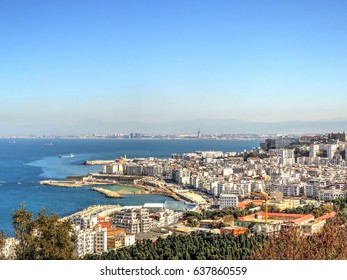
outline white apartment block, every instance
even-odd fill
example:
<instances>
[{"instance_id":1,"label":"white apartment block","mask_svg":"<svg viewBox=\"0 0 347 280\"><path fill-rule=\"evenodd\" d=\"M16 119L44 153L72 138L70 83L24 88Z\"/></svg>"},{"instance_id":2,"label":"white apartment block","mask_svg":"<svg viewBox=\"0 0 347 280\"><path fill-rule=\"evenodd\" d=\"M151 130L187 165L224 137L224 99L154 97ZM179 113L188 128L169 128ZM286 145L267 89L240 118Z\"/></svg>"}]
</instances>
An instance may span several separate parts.
<instances>
[{"instance_id":1,"label":"white apartment block","mask_svg":"<svg viewBox=\"0 0 347 280\"><path fill-rule=\"evenodd\" d=\"M241 189L243 189L244 195L250 194L250 193L252 190L252 184L250 183L242 183L241 185Z\"/></svg>"},{"instance_id":2,"label":"white apartment block","mask_svg":"<svg viewBox=\"0 0 347 280\"><path fill-rule=\"evenodd\" d=\"M143 175L144 171L143 173L143 167L142 165L132 164L127 164L126 167L126 174L129 175L139 176Z\"/></svg>"},{"instance_id":3,"label":"white apartment block","mask_svg":"<svg viewBox=\"0 0 347 280\"><path fill-rule=\"evenodd\" d=\"M312 157L317 157L318 152L319 154L320 146L317 144L311 144L309 150L309 157L314 158Z\"/></svg>"},{"instance_id":4,"label":"white apartment block","mask_svg":"<svg viewBox=\"0 0 347 280\"><path fill-rule=\"evenodd\" d=\"M230 194L221 194L219 198L220 205L220 209L221 208L233 207L236 208L238 204L238 197L236 195Z\"/></svg>"},{"instance_id":5,"label":"white apartment block","mask_svg":"<svg viewBox=\"0 0 347 280\"><path fill-rule=\"evenodd\" d=\"M92 228L97 224L97 216L95 215L88 217L87 217L80 215L74 215L70 220L72 224L79 227L79 229L83 229Z\"/></svg>"},{"instance_id":6,"label":"white apartment block","mask_svg":"<svg viewBox=\"0 0 347 280\"><path fill-rule=\"evenodd\" d=\"M328 144L327 147L327 156L329 159L333 159L334 156L337 149L338 145L334 144Z\"/></svg>"},{"instance_id":7,"label":"white apartment block","mask_svg":"<svg viewBox=\"0 0 347 280\"><path fill-rule=\"evenodd\" d=\"M346 196L346 192L341 190L320 190L319 193L319 198L320 200L329 201L340 198L345 198Z\"/></svg>"},{"instance_id":8,"label":"white apartment block","mask_svg":"<svg viewBox=\"0 0 347 280\"><path fill-rule=\"evenodd\" d=\"M311 197L317 197L318 195L318 191L319 193L320 186L316 184L306 184L308 185L304 186L304 195Z\"/></svg>"},{"instance_id":9,"label":"white apartment block","mask_svg":"<svg viewBox=\"0 0 347 280\"><path fill-rule=\"evenodd\" d=\"M282 148L287 147L296 142L297 140L294 138L286 136L281 136L275 139L275 144L276 148Z\"/></svg>"},{"instance_id":10,"label":"white apartment block","mask_svg":"<svg viewBox=\"0 0 347 280\"><path fill-rule=\"evenodd\" d=\"M116 216L113 222L116 228L123 228L127 231L126 232L130 234L134 234L142 232L146 232L150 230L151 225L150 224L149 213L148 209L144 208L129 208L131 209L126 209L122 210L116 214Z\"/></svg>"},{"instance_id":11,"label":"white apartment block","mask_svg":"<svg viewBox=\"0 0 347 280\"><path fill-rule=\"evenodd\" d=\"M190 177L190 185L195 188L197 189L199 188L199 184L200 180L199 176L195 176L197 177Z\"/></svg>"},{"instance_id":12,"label":"white apartment block","mask_svg":"<svg viewBox=\"0 0 347 280\"><path fill-rule=\"evenodd\" d=\"M94 253L95 235L95 231L92 229L88 228L88 229L81 230L77 230L76 233L77 239L75 242L74 255L78 257L81 257L87 254L92 254Z\"/></svg>"},{"instance_id":13,"label":"white apartment block","mask_svg":"<svg viewBox=\"0 0 347 280\"><path fill-rule=\"evenodd\" d=\"M210 189L209 193L215 196L218 196L218 183L219 185L218 181L212 181L214 182L210 182Z\"/></svg>"},{"instance_id":14,"label":"white apartment block","mask_svg":"<svg viewBox=\"0 0 347 280\"><path fill-rule=\"evenodd\" d=\"M163 169L161 165L157 164L152 164L144 167L144 175L148 176L157 177L162 177L163 173Z\"/></svg>"},{"instance_id":15,"label":"white apartment block","mask_svg":"<svg viewBox=\"0 0 347 280\"><path fill-rule=\"evenodd\" d=\"M280 163L285 166L289 165L293 165L295 162L294 149L280 149L279 151L278 149L278 154Z\"/></svg>"},{"instance_id":16,"label":"white apartment block","mask_svg":"<svg viewBox=\"0 0 347 280\"><path fill-rule=\"evenodd\" d=\"M119 163L116 163L114 164L105 165L104 164L102 173L107 174L117 174L122 175L124 173L124 169L123 165Z\"/></svg>"},{"instance_id":17,"label":"white apartment block","mask_svg":"<svg viewBox=\"0 0 347 280\"><path fill-rule=\"evenodd\" d=\"M276 191L280 192L286 197L296 196L300 196L301 194L301 188L303 188L299 185L291 184L293 185L270 185L268 188L268 192L271 192L269 193Z\"/></svg>"},{"instance_id":18,"label":"white apartment block","mask_svg":"<svg viewBox=\"0 0 347 280\"><path fill-rule=\"evenodd\" d=\"M243 189L241 188L237 188L239 189L230 189L226 191L228 192L226 193L235 195L240 196L244 196L245 194Z\"/></svg>"},{"instance_id":19,"label":"white apartment block","mask_svg":"<svg viewBox=\"0 0 347 280\"><path fill-rule=\"evenodd\" d=\"M157 217L153 218L153 224L158 227L162 227L177 222L182 215L183 214L175 213L174 211L167 209L163 211L159 211L154 214Z\"/></svg>"},{"instance_id":20,"label":"white apartment block","mask_svg":"<svg viewBox=\"0 0 347 280\"><path fill-rule=\"evenodd\" d=\"M123 243L125 247L127 247L135 244L135 235L125 235L124 238L124 243Z\"/></svg>"},{"instance_id":21,"label":"white apartment block","mask_svg":"<svg viewBox=\"0 0 347 280\"><path fill-rule=\"evenodd\" d=\"M107 228L103 228L100 226L96 226L95 229L95 240L94 249L96 253L100 252L104 252L107 251Z\"/></svg>"},{"instance_id":22,"label":"white apartment block","mask_svg":"<svg viewBox=\"0 0 347 280\"><path fill-rule=\"evenodd\" d=\"M280 191L285 195L283 196L289 196L287 197L294 196L300 196L303 191L302 187L300 185L292 184L293 185L282 186L282 187Z\"/></svg>"},{"instance_id":23,"label":"white apartment block","mask_svg":"<svg viewBox=\"0 0 347 280\"><path fill-rule=\"evenodd\" d=\"M189 185L190 183L190 177L188 176L182 176L184 177L180 177L179 182L179 184L184 185Z\"/></svg>"},{"instance_id":24,"label":"white apartment block","mask_svg":"<svg viewBox=\"0 0 347 280\"><path fill-rule=\"evenodd\" d=\"M172 171L172 176L175 182L184 185L189 185L190 183L190 171L187 169L176 169Z\"/></svg>"}]
</instances>

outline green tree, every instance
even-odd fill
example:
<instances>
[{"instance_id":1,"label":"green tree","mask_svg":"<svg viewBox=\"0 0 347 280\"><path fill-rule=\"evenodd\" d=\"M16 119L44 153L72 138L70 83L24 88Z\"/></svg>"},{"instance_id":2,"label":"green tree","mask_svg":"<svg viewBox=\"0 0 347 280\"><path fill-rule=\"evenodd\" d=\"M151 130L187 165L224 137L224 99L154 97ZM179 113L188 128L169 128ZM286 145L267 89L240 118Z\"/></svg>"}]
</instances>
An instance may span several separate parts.
<instances>
[{"instance_id":1,"label":"green tree","mask_svg":"<svg viewBox=\"0 0 347 280\"><path fill-rule=\"evenodd\" d=\"M278 213L282 211L275 205L268 205L268 212L271 213ZM261 211L265 211L265 206L263 206L265 205L261 206Z\"/></svg>"},{"instance_id":2,"label":"green tree","mask_svg":"<svg viewBox=\"0 0 347 280\"><path fill-rule=\"evenodd\" d=\"M35 237L35 245L37 250L36 259L51 260L57 259L64 260L74 259L73 255L75 236L71 225L68 220L60 221L58 216L54 214L47 215L45 210L42 210L35 221L35 228L38 233Z\"/></svg>"},{"instance_id":3,"label":"green tree","mask_svg":"<svg viewBox=\"0 0 347 280\"><path fill-rule=\"evenodd\" d=\"M4 233L0 231L0 260L6 259L5 258L5 256L3 252L6 241L6 238L4 234L2 234Z\"/></svg>"},{"instance_id":4,"label":"green tree","mask_svg":"<svg viewBox=\"0 0 347 280\"><path fill-rule=\"evenodd\" d=\"M347 260L347 230L345 226L345 219L340 219L342 218L338 215L326 223L322 231L309 236L303 235L298 228L294 227L284 230L277 234L271 237L269 241L265 243L263 249L254 251L253 259L268 260Z\"/></svg>"},{"instance_id":5,"label":"green tree","mask_svg":"<svg viewBox=\"0 0 347 280\"><path fill-rule=\"evenodd\" d=\"M135 259L151 259L153 255L156 257L152 259L169 260L175 260L179 259L190 260L188 259L197 260L215 260L238 259L247 259L257 250L262 247L265 237L256 235L250 236L246 235L236 237L230 234L221 235L202 232L204 233L193 233L189 235L178 235L174 234L164 239L159 237L155 243L149 242L139 243L134 246L117 250L116 253L113 251L101 254L87 255L83 258L88 259L116 260Z\"/></svg>"},{"instance_id":6,"label":"green tree","mask_svg":"<svg viewBox=\"0 0 347 280\"><path fill-rule=\"evenodd\" d=\"M20 208L13 213L13 221L12 223L15 230L15 236L18 241L16 248L16 255L17 259L44 260L60 260L73 259L74 242L76 238L72 227L69 221L61 221L56 214L47 215L46 210L41 211L36 219L33 219L32 213L26 210L23 204L21 204Z\"/></svg>"},{"instance_id":7,"label":"green tree","mask_svg":"<svg viewBox=\"0 0 347 280\"><path fill-rule=\"evenodd\" d=\"M329 205L322 205L318 207L313 209L312 213L316 218L332 212L333 211L333 207Z\"/></svg>"},{"instance_id":8,"label":"green tree","mask_svg":"<svg viewBox=\"0 0 347 280\"><path fill-rule=\"evenodd\" d=\"M223 223L227 225L228 226L233 225L234 223L234 219L233 215L227 215L223 217Z\"/></svg>"},{"instance_id":9,"label":"green tree","mask_svg":"<svg viewBox=\"0 0 347 280\"><path fill-rule=\"evenodd\" d=\"M253 208L257 207L255 203L253 202L251 202L246 205L245 210L249 210Z\"/></svg>"},{"instance_id":10,"label":"green tree","mask_svg":"<svg viewBox=\"0 0 347 280\"><path fill-rule=\"evenodd\" d=\"M15 238L19 241L15 249L17 259L34 259L34 223L32 219L32 213L24 209L24 204L22 203L19 209L14 211L12 218L12 224L15 231Z\"/></svg>"},{"instance_id":11,"label":"green tree","mask_svg":"<svg viewBox=\"0 0 347 280\"><path fill-rule=\"evenodd\" d=\"M199 220L202 220L203 218L201 214L197 212L191 211L187 211L186 214L187 217L194 217Z\"/></svg>"}]
</instances>

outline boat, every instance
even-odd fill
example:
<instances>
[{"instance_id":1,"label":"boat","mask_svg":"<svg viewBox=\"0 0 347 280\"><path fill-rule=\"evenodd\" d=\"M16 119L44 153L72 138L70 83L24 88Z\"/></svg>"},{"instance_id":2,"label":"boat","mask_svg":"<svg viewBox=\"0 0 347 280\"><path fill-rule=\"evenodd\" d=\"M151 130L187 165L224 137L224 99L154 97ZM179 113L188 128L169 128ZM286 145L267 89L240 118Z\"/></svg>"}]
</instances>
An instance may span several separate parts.
<instances>
[{"instance_id":1,"label":"boat","mask_svg":"<svg viewBox=\"0 0 347 280\"><path fill-rule=\"evenodd\" d=\"M59 155L60 158L72 158L75 156L72 154L68 154L64 155Z\"/></svg>"},{"instance_id":2,"label":"boat","mask_svg":"<svg viewBox=\"0 0 347 280\"><path fill-rule=\"evenodd\" d=\"M8 144L15 144L17 142L15 141L9 141Z\"/></svg>"},{"instance_id":3,"label":"boat","mask_svg":"<svg viewBox=\"0 0 347 280\"><path fill-rule=\"evenodd\" d=\"M44 143L45 146L52 146L54 144L52 143Z\"/></svg>"}]
</instances>

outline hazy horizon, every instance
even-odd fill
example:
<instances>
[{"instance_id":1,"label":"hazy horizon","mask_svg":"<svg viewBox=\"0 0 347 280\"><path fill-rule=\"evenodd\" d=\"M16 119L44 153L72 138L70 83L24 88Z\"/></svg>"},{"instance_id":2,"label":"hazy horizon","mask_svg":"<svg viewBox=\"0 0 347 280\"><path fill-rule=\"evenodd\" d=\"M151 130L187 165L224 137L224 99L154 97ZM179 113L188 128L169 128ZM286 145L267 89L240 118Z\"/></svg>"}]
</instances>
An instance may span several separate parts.
<instances>
[{"instance_id":1,"label":"hazy horizon","mask_svg":"<svg viewBox=\"0 0 347 280\"><path fill-rule=\"evenodd\" d=\"M347 119L316 120L314 121L301 121L297 120L280 122L254 122L231 119L197 119L167 122L163 121L153 122L105 122L93 119L89 119L74 123L53 126L49 124L37 126L23 125L21 127L5 126L1 127L0 137L14 136L45 135L80 135L103 134L127 134L131 133L154 134L195 134L199 131L203 134L281 134L323 134L331 132L342 132L346 131L347 123Z\"/></svg>"},{"instance_id":2,"label":"hazy horizon","mask_svg":"<svg viewBox=\"0 0 347 280\"><path fill-rule=\"evenodd\" d=\"M312 133L331 127L313 125L324 120L335 124L329 129L344 130L347 118L347 66L345 26L347 26L347 1L277 1L273 0L257 1L210 1L183 0L167 1L152 0L144 1L89 1L78 2L63 0L43 1L4 0L0 2L0 135L47 134L96 132L129 132L135 130L142 132L165 130L165 124L170 123L172 132L195 132L200 129L208 133L215 131L230 133L261 131L309 131L310 127L302 126L285 127L259 124L303 121L311 124ZM257 123L246 129L238 121ZM209 120L208 124L195 122L202 119ZM230 126L232 120L237 120L235 126Z\"/></svg>"}]
</instances>

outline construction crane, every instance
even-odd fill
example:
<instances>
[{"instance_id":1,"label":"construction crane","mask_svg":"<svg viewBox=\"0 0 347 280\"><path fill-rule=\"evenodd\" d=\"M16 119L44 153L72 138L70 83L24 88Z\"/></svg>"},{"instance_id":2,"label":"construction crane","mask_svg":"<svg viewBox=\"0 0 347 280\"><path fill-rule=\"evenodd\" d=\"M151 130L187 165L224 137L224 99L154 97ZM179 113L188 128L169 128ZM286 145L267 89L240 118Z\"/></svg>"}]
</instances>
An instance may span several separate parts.
<instances>
[{"instance_id":1,"label":"construction crane","mask_svg":"<svg viewBox=\"0 0 347 280\"><path fill-rule=\"evenodd\" d=\"M265 200L265 222L267 225L268 221L268 203L269 195L264 192L251 192L252 195L264 198Z\"/></svg>"}]
</instances>

